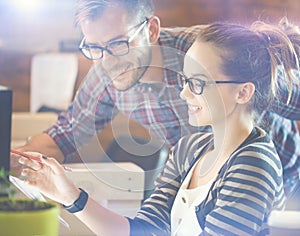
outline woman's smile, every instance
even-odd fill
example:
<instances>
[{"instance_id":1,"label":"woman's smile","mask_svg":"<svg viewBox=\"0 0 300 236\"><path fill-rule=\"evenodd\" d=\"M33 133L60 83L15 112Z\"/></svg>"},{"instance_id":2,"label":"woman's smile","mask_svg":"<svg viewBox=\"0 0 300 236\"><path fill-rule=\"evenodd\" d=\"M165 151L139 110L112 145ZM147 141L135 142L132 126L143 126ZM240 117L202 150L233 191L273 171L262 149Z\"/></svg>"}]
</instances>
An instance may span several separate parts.
<instances>
[{"instance_id":1,"label":"woman's smile","mask_svg":"<svg viewBox=\"0 0 300 236\"><path fill-rule=\"evenodd\" d=\"M189 115L193 115L196 114L202 110L202 107L201 107L197 105L188 104L188 109Z\"/></svg>"}]
</instances>

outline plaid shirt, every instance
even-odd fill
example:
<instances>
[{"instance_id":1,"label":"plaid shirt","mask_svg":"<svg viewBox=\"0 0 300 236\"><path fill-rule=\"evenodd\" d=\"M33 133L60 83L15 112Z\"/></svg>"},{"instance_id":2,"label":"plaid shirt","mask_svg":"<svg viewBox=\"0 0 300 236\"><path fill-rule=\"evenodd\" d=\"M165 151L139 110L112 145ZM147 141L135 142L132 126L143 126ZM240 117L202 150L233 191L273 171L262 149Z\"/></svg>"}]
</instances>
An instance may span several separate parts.
<instances>
[{"instance_id":1,"label":"plaid shirt","mask_svg":"<svg viewBox=\"0 0 300 236\"><path fill-rule=\"evenodd\" d=\"M265 123L264 128L269 134L274 143L283 166L283 175L285 192L287 196L290 196L295 189L300 183L300 134L295 120L300 120L300 81L296 81L299 83L294 83L292 89L292 94L288 103L288 87L283 75L282 70L278 70L279 82L279 88L280 94L277 100L277 103L274 103L272 108L263 115L263 118ZM300 72L294 71L297 79L300 79Z\"/></svg>"},{"instance_id":2,"label":"plaid shirt","mask_svg":"<svg viewBox=\"0 0 300 236\"><path fill-rule=\"evenodd\" d=\"M287 119L276 114L267 111L264 115L264 121L266 124L265 130L268 131L270 136L273 141L281 160L283 167L283 178L284 182L285 192L288 196L292 193L299 182L300 176L300 137L298 128L296 122L292 120Z\"/></svg>"},{"instance_id":3,"label":"plaid shirt","mask_svg":"<svg viewBox=\"0 0 300 236\"><path fill-rule=\"evenodd\" d=\"M202 26L195 26L188 28L166 28L162 29L159 41L163 55L165 85L138 83L127 91L117 91L110 83L109 79L97 66L93 66L80 89L77 93L74 101L69 107L67 111L60 114L56 123L46 131L53 139L57 144L65 156L65 162L70 161L74 155L80 153L80 147L98 133L120 112L124 113L130 118L138 122L148 129L152 134L165 141L168 145L172 146L178 141L180 137L190 132L194 132L196 129L188 125L188 116L186 103L179 98L180 89L177 83L177 72L182 71L184 53L188 50ZM299 138L299 132L290 126L286 126L286 122L294 123L277 115L269 115L271 125L269 131L275 143L279 155L283 163L286 189L289 193L293 189L299 178L300 169L299 164ZM272 111L290 119L300 120L300 104L299 85L294 85L293 92L289 105L286 105L287 97L287 92L285 84L282 79L279 85L282 95L278 104L274 104ZM285 123L280 121L284 119Z\"/></svg>"}]
</instances>

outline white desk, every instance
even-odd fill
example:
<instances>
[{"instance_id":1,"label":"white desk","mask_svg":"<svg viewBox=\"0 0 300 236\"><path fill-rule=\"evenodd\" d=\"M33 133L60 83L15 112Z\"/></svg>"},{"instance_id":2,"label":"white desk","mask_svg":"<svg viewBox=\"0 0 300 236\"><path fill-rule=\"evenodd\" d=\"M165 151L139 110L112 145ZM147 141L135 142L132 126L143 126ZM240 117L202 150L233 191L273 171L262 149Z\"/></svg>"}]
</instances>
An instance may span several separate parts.
<instances>
[{"instance_id":1,"label":"white desk","mask_svg":"<svg viewBox=\"0 0 300 236\"><path fill-rule=\"evenodd\" d=\"M144 194L144 171L136 165L132 163L88 163L86 164L70 164L65 166L72 168L72 172L67 172L67 175L74 181L77 186L82 188L89 193L89 195L109 209L124 216L134 217L140 207ZM62 208L61 213L62 218L70 225L70 230L61 224L60 223L59 236L71 236L76 235L80 236L95 235L79 220L74 216L63 209Z\"/></svg>"},{"instance_id":2,"label":"white desk","mask_svg":"<svg viewBox=\"0 0 300 236\"><path fill-rule=\"evenodd\" d=\"M77 186L86 190L92 198L107 208L123 216L134 217L137 211L141 207L141 202L144 196L144 171L135 164L123 162L124 163L99 163L77 164L65 165L73 171L67 173L67 174ZM61 217L69 226L69 228L61 223L59 225L59 236L85 236L96 235L86 227L78 218L61 207ZM25 197L22 191L17 191L16 196L21 197ZM28 191L37 191L33 189Z\"/></svg>"},{"instance_id":3,"label":"white desk","mask_svg":"<svg viewBox=\"0 0 300 236\"><path fill-rule=\"evenodd\" d=\"M59 226L59 236L75 236L73 235L80 236L92 236L96 235L84 224L76 217L70 213L63 209L61 209L61 217L68 223L70 227L69 229L61 224ZM132 217L134 217L136 212L139 208L140 207L125 208L121 208L117 210L116 209L112 209L113 210L121 215ZM115 206L113 207L118 207L118 202L115 202ZM121 205L121 206L125 203L121 201L120 201ZM111 209L110 207L108 208Z\"/></svg>"}]
</instances>

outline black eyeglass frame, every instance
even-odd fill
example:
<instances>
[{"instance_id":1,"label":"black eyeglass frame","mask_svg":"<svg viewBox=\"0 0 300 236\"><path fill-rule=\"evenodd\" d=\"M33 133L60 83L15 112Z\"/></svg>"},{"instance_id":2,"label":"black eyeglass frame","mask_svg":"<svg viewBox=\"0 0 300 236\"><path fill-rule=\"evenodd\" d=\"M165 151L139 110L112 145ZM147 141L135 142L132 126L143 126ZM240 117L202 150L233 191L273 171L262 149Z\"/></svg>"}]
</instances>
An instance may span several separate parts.
<instances>
[{"instance_id":1,"label":"black eyeglass frame","mask_svg":"<svg viewBox=\"0 0 300 236\"><path fill-rule=\"evenodd\" d=\"M188 78L185 74L181 73L179 73L178 76L178 83L181 89L182 88L183 90L184 85L188 83L190 91L196 95L201 95L203 92L204 88L206 85L221 84L238 84L247 83L244 81L205 81L198 78L192 77ZM196 85L192 82L195 81L200 84L198 85L200 89L198 92L195 88Z\"/></svg>"},{"instance_id":2,"label":"black eyeglass frame","mask_svg":"<svg viewBox=\"0 0 300 236\"><path fill-rule=\"evenodd\" d=\"M109 43L104 47L99 46L95 45L86 45L85 42L85 36L82 40L79 46L79 49L81 52L87 59L92 60L97 60L103 58L103 54L106 50L110 55L115 56L123 56L128 54L130 50L129 45L132 41L141 31L149 21L149 18L146 18L144 21L137 25L132 28L131 30L137 27L138 27L136 31L130 36L128 40L123 40L113 41ZM112 45L116 45L117 46L121 44L123 44L127 46L127 50L126 51L122 51L122 53L115 53L109 48L113 48ZM90 51L92 49L98 49L99 51L99 56L97 57L93 57Z\"/></svg>"}]
</instances>

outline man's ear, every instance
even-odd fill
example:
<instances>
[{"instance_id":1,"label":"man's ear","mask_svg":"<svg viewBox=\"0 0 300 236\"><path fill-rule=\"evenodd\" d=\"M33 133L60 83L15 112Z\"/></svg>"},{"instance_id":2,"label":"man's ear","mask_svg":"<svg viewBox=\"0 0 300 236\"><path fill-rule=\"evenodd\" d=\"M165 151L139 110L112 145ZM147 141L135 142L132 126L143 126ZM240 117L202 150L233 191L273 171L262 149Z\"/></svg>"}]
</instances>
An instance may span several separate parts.
<instances>
[{"instance_id":1,"label":"man's ear","mask_svg":"<svg viewBox=\"0 0 300 236\"><path fill-rule=\"evenodd\" d=\"M255 90L255 85L253 83L249 82L245 83L244 83L240 85L239 84L239 89L236 100L238 104L244 104L250 101L254 94Z\"/></svg>"},{"instance_id":2,"label":"man's ear","mask_svg":"<svg viewBox=\"0 0 300 236\"><path fill-rule=\"evenodd\" d=\"M150 43L155 43L157 42L160 35L160 19L156 16L152 16L149 20L148 22L149 34Z\"/></svg>"}]
</instances>

